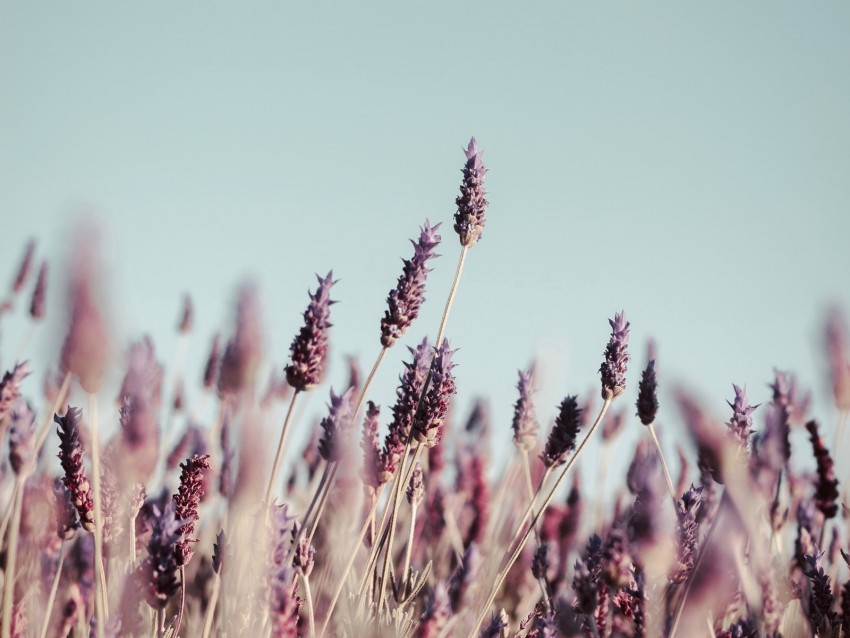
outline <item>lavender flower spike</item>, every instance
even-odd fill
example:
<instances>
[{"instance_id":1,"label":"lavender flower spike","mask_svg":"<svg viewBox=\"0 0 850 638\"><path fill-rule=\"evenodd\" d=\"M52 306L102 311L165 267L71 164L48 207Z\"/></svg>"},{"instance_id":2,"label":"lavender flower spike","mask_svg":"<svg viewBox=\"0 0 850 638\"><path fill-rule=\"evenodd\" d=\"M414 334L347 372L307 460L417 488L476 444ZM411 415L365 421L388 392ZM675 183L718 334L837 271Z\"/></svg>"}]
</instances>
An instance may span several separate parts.
<instances>
[{"instance_id":1,"label":"lavender flower spike","mask_svg":"<svg viewBox=\"0 0 850 638\"><path fill-rule=\"evenodd\" d=\"M642 424L648 426L654 422L658 410L657 389L657 381L655 369L655 359L650 359L642 374L642 377L639 383L639 389L637 403L637 414Z\"/></svg>"},{"instance_id":2,"label":"lavender flower spike","mask_svg":"<svg viewBox=\"0 0 850 638\"><path fill-rule=\"evenodd\" d=\"M387 299L388 307L381 322L381 345L389 348L403 335L417 316L424 299L426 277L430 271L428 264L429 260L439 256L433 250L440 244L441 236L435 233L441 224L431 227L427 218L420 230L420 236L418 242L411 241L414 247L414 255L410 260L404 259L403 271L394 289L390 291Z\"/></svg>"},{"instance_id":3,"label":"lavender flower spike","mask_svg":"<svg viewBox=\"0 0 850 638\"><path fill-rule=\"evenodd\" d=\"M148 556L142 564L139 573L145 592L147 602L154 609L161 610L165 608L169 600L179 590L179 581L177 575L177 571L179 567L176 548L182 535L180 531L183 521L176 518L176 511L174 502L169 502L162 514L157 517L148 545Z\"/></svg>"},{"instance_id":4,"label":"lavender flower spike","mask_svg":"<svg viewBox=\"0 0 850 638\"><path fill-rule=\"evenodd\" d=\"M40 266L36 283L31 300L30 309L30 314L33 320L43 319L45 312L45 304L48 270L48 265L46 261L43 261Z\"/></svg>"},{"instance_id":5,"label":"lavender flower spike","mask_svg":"<svg viewBox=\"0 0 850 638\"><path fill-rule=\"evenodd\" d=\"M69 406L64 416L54 415L54 421L60 426L57 431L60 438L60 446L59 459L64 472L64 483L70 492L72 501L78 512L82 526L88 531L93 532L95 528L94 523L94 510L91 487L83 465L83 452L82 445L79 439L79 425L81 412L79 408L73 408Z\"/></svg>"},{"instance_id":6,"label":"lavender flower spike","mask_svg":"<svg viewBox=\"0 0 850 638\"><path fill-rule=\"evenodd\" d=\"M18 269L12 284L12 293L18 293L22 289L28 277L32 264L35 252L36 244L35 239L30 239L27 243Z\"/></svg>"},{"instance_id":7,"label":"lavender flower spike","mask_svg":"<svg viewBox=\"0 0 850 638\"><path fill-rule=\"evenodd\" d=\"M332 270L324 279L317 276L319 283L316 292L310 294L311 301L304 313L304 324L291 345L291 362L285 369L287 381L297 392L311 389L320 383L326 365L328 346L328 329L333 325L329 322L330 306L336 302L330 299L330 289L337 282L332 279Z\"/></svg>"},{"instance_id":8,"label":"lavender flower spike","mask_svg":"<svg viewBox=\"0 0 850 638\"><path fill-rule=\"evenodd\" d=\"M2 423L11 412L17 401L20 396L20 385L24 378L29 375L28 363L26 362L16 364L14 368L10 371L5 372L0 382L0 423Z\"/></svg>"},{"instance_id":9,"label":"lavender flower spike","mask_svg":"<svg viewBox=\"0 0 850 638\"><path fill-rule=\"evenodd\" d=\"M478 148L476 140L472 137L465 152L467 162L462 170L463 179L460 189L460 194L456 199L457 211L454 216L455 221L454 228L459 235L461 246L470 247L476 244L480 238L485 222L485 213L488 202L485 198L486 192L483 184L484 176L488 170L483 164L481 158L482 153Z\"/></svg>"},{"instance_id":10,"label":"lavender flower spike","mask_svg":"<svg viewBox=\"0 0 850 638\"><path fill-rule=\"evenodd\" d=\"M195 523L199 518L198 508L205 491L205 472L210 468L209 455L195 455L181 464L181 475L178 493L173 496L175 507L176 516L183 521L179 529L180 537L175 546L175 557L179 566L188 564L193 554L191 544L198 541L190 536L194 533Z\"/></svg>"},{"instance_id":11,"label":"lavender flower spike","mask_svg":"<svg viewBox=\"0 0 850 638\"><path fill-rule=\"evenodd\" d=\"M517 386L519 397L515 405L512 426L514 433L513 440L516 447L520 450L526 452L533 448L537 441L539 426L535 413L533 398L532 377L532 369L525 371L520 371Z\"/></svg>"},{"instance_id":12,"label":"lavender flower spike","mask_svg":"<svg viewBox=\"0 0 850 638\"><path fill-rule=\"evenodd\" d=\"M829 452L818 432L818 423L812 419L805 426L810 435L810 439L817 466L817 479L814 500L816 506L823 514L826 519L834 518L838 512L838 506L837 502L839 497L838 481L835 477L834 464Z\"/></svg>"},{"instance_id":13,"label":"lavender flower spike","mask_svg":"<svg viewBox=\"0 0 850 638\"><path fill-rule=\"evenodd\" d=\"M331 389L328 415L319 423L322 431L318 449L322 458L329 462L337 462L343 457L345 446L345 437L353 426L355 393L353 388L349 388L346 392L338 396Z\"/></svg>"},{"instance_id":14,"label":"lavender flower spike","mask_svg":"<svg viewBox=\"0 0 850 638\"><path fill-rule=\"evenodd\" d=\"M545 466L549 468L556 467L564 464L569 453L575 448L577 435L580 427L582 410L578 407L577 398L574 394L565 398L560 405L559 414L551 431L540 457Z\"/></svg>"},{"instance_id":15,"label":"lavender flower spike","mask_svg":"<svg viewBox=\"0 0 850 638\"><path fill-rule=\"evenodd\" d=\"M747 449L749 438L752 432L752 419L751 414L759 405L753 406L749 405L746 393L746 389L733 384L733 389L735 393L735 397L734 402L727 402L733 411L733 415L727 425L729 429L729 433L737 443L743 450Z\"/></svg>"},{"instance_id":16,"label":"lavender flower spike","mask_svg":"<svg viewBox=\"0 0 850 638\"><path fill-rule=\"evenodd\" d=\"M625 318L624 312L615 313L615 319L608 319L612 329L611 337L605 351L605 359L600 368L602 387L602 396L604 400L609 400L623 393L626 387L626 381L625 376L629 359L629 355L627 350L630 324Z\"/></svg>"},{"instance_id":17,"label":"lavender flower spike","mask_svg":"<svg viewBox=\"0 0 850 638\"><path fill-rule=\"evenodd\" d=\"M436 446L442 438L442 432L445 419L448 412L451 396L457 392L452 371L454 364L450 361L455 351L450 350L449 342L446 338L435 353L435 357L431 370L431 384L415 415L413 425L413 435L416 441L430 448Z\"/></svg>"}]
</instances>

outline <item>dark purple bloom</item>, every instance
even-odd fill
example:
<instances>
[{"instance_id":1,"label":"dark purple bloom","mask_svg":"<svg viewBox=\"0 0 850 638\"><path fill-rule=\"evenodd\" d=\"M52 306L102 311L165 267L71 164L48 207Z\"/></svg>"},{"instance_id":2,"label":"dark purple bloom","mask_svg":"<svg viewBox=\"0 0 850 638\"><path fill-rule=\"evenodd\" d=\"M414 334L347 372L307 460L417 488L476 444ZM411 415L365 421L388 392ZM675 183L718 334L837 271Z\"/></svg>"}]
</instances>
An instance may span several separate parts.
<instances>
[{"instance_id":1,"label":"dark purple bloom","mask_svg":"<svg viewBox=\"0 0 850 638\"><path fill-rule=\"evenodd\" d=\"M54 415L54 420L59 426L58 433L60 440L59 460L64 471L64 483L71 495L72 501L78 512L82 526L88 531L94 532L94 517L92 492L83 463L83 449L79 437L80 410L69 406L64 416Z\"/></svg>"},{"instance_id":2,"label":"dark purple bloom","mask_svg":"<svg viewBox=\"0 0 850 638\"><path fill-rule=\"evenodd\" d=\"M582 411L577 405L577 396L568 396L561 402L558 415L540 457L545 466L551 468L562 465L566 462L568 454L576 447L576 439L579 432L581 415Z\"/></svg>"},{"instance_id":3,"label":"dark purple bloom","mask_svg":"<svg viewBox=\"0 0 850 638\"><path fill-rule=\"evenodd\" d=\"M624 530L619 527L613 527L608 533L602 554L602 575L606 583L613 589L618 589L626 586L632 581L634 569L630 552L628 539Z\"/></svg>"},{"instance_id":4,"label":"dark purple bloom","mask_svg":"<svg viewBox=\"0 0 850 638\"><path fill-rule=\"evenodd\" d=\"M655 359L649 361L643 372L639 387L637 403L637 414L640 420L644 425L648 425L654 422L658 410L657 389L657 381L655 367Z\"/></svg>"},{"instance_id":5,"label":"dark purple bloom","mask_svg":"<svg viewBox=\"0 0 850 638\"><path fill-rule=\"evenodd\" d=\"M362 475L365 486L376 490L382 483L381 476L381 456L378 437L380 409L374 402L370 401L367 404L367 410L364 420L361 441L360 445L364 455L364 459Z\"/></svg>"},{"instance_id":6,"label":"dark purple bloom","mask_svg":"<svg viewBox=\"0 0 850 638\"><path fill-rule=\"evenodd\" d=\"M140 567L139 576L144 589L147 602L153 609L160 610L165 608L171 598L179 590L178 570L179 566L177 546L182 537L181 528L184 522L176 518L176 504L170 501L161 515L157 511L153 512L156 517L148 544L148 555Z\"/></svg>"},{"instance_id":7,"label":"dark purple bloom","mask_svg":"<svg viewBox=\"0 0 850 638\"><path fill-rule=\"evenodd\" d=\"M206 479L205 474L210 468L209 455L196 455L181 464L181 474L178 492L172 497L176 507L175 515L183 522L179 529L180 537L175 546L175 556L179 566L188 564L193 554L191 544L199 540L192 537L196 522L199 518L198 507L203 496Z\"/></svg>"},{"instance_id":8,"label":"dark purple bloom","mask_svg":"<svg viewBox=\"0 0 850 638\"><path fill-rule=\"evenodd\" d=\"M451 605L446 585L442 581L437 583L429 598L425 611L422 616L420 624L415 634L415 638L438 638L444 635L449 619L452 614Z\"/></svg>"},{"instance_id":9,"label":"dark purple bloom","mask_svg":"<svg viewBox=\"0 0 850 638\"><path fill-rule=\"evenodd\" d=\"M476 140L472 137L467 148L464 152L466 156L466 164L462 170L463 178L460 188L460 194L456 199L457 211L454 218L455 222L454 229L458 233L461 245L465 247L475 245L481 236L485 222L485 215L488 202L485 198L484 177L488 170L483 164L481 158L482 153L478 148Z\"/></svg>"},{"instance_id":10,"label":"dark purple bloom","mask_svg":"<svg viewBox=\"0 0 850 638\"><path fill-rule=\"evenodd\" d=\"M30 316L35 320L42 319L45 313L46 293L48 269L48 265L45 260L40 266L36 283L31 300L30 309Z\"/></svg>"},{"instance_id":11,"label":"dark purple bloom","mask_svg":"<svg viewBox=\"0 0 850 638\"><path fill-rule=\"evenodd\" d=\"M809 620L813 631L816 636L827 636L832 635L832 629L839 627L839 617L832 609L835 601L831 588L829 577L825 572L821 564L821 553L816 550L814 555L805 555L805 574L808 578L810 583L809 606Z\"/></svg>"},{"instance_id":12,"label":"dark purple bloom","mask_svg":"<svg viewBox=\"0 0 850 638\"><path fill-rule=\"evenodd\" d=\"M291 344L291 362L285 369L288 383L297 391L305 391L317 386L320 382L325 370L328 348L328 331L332 324L330 322L330 306L336 302L330 299L330 289L336 283L332 278L332 270L324 279L317 276L319 283L316 292L310 294L310 303L304 313L304 324Z\"/></svg>"},{"instance_id":13,"label":"dark purple bloom","mask_svg":"<svg viewBox=\"0 0 850 638\"><path fill-rule=\"evenodd\" d=\"M438 256L434 251L442 238L435 233L441 224L431 227L428 219L420 230L420 236L418 242L411 241L414 247L414 255L410 260L404 259L403 271L394 289L390 291L387 299L388 307L381 322L381 342L384 347L390 347L404 334L418 314L424 299L426 277L430 271L428 264L429 260Z\"/></svg>"},{"instance_id":14,"label":"dark purple bloom","mask_svg":"<svg viewBox=\"0 0 850 638\"><path fill-rule=\"evenodd\" d=\"M734 402L727 402L734 412L728 424L729 432L733 438L743 450L746 450L750 436L752 432L752 419L751 414L759 405L753 406L749 405L745 389L733 384L733 388L735 393L735 398Z\"/></svg>"},{"instance_id":15,"label":"dark purple bloom","mask_svg":"<svg viewBox=\"0 0 850 638\"><path fill-rule=\"evenodd\" d=\"M406 490L406 497L409 504L418 506L424 498L425 488L422 468L420 463L417 463L411 476L411 478Z\"/></svg>"},{"instance_id":16,"label":"dark purple bloom","mask_svg":"<svg viewBox=\"0 0 850 638\"><path fill-rule=\"evenodd\" d=\"M519 377L517 385L519 396L515 404L512 426L514 432L513 441L517 448L525 452L529 451L536 445L539 427L535 412L532 383L532 369L525 371L519 371Z\"/></svg>"},{"instance_id":17,"label":"dark purple bloom","mask_svg":"<svg viewBox=\"0 0 850 638\"><path fill-rule=\"evenodd\" d=\"M509 626L509 619L505 610L501 609L498 613L494 615L490 623L482 631L479 638L506 638L510 635Z\"/></svg>"},{"instance_id":18,"label":"dark purple bloom","mask_svg":"<svg viewBox=\"0 0 850 638\"><path fill-rule=\"evenodd\" d=\"M694 566L699 546L699 540L698 536L699 528L697 514L703 502L702 497L703 488L691 486L676 505L677 521L676 525L677 545L677 565L670 577L671 583L682 583L689 577Z\"/></svg>"},{"instance_id":19,"label":"dark purple bloom","mask_svg":"<svg viewBox=\"0 0 850 638\"><path fill-rule=\"evenodd\" d=\"M548 543L544 541L537 548L534 554L531 567L534 578L548 583L549 560L548 557Z\"/></svg>"},{"instance_id":20,"label":"dark purple bloom","mask_svg":"<svg viewBox=\"0 0 850 638\"><path fill-rule=\"evenodd\" d=\"M815 503L826 519L834 518L839 510L837 502L839 497L838 481L835 477L834 464L829 452L818 432L818 425L816 421L812 420L806 424L806 428L809 433L817 466L817 477L815 497Z\"/></svg>"},{"instance_id":21,"label":"dark purple bloom","mask_svg":"<svg viewBox=\"0 0 850 638\"><path fill-rule=\"evenodd\" d=\"M416 441L428 447L432 447L440 443L444 424L452 396L457 392L452 371L454 364L450 361L455 351L451 350L448 339L444 339L442 344L434 351L434 358L430 371L430 384L416 411L412 427L412 432Z\"/></svg>"},{"instance_id":22,"label":"dark purple bloom","mask_svg":"<svg viewBox=\"0 0 850 638\"><path fill-rule=\"evenodd\" d=\"M608 319L612 329L611 336L605 351L605 359L600 368L602 387L602 397L607 400L615 397L625 391L626 385L626 374L629 355L627 350L630 324L625 318L624 312L615 313L615 319Z\"/></svg>"},{"instance_id":23,"label":"dark purple bloom","mask_svg":"<svg viewBox=\"0 0 850 638\"><path fill-rule=\"evenodd\" d=\"M17 293L22 289L27 279L31 269L36 247L36 243L34 239L30 239L27 243L12 285L12 292Z\"/></svg>"},{"instance_id":24,"label":"dark purple bloom","mask_svg":"<svg viewBox=\"0 0 850 638\"><path fill-rule=\"evenodd\" d=\"M345 438L352 428L354 416L354 402L355 398L353 389L349 388L346 392L338 396L331 389L328 415L322 419L320 426L322 430L322 435L319 441L318 448L321 457L329 462L337 462L344 456Z\"/></svg>"}]
</instances>

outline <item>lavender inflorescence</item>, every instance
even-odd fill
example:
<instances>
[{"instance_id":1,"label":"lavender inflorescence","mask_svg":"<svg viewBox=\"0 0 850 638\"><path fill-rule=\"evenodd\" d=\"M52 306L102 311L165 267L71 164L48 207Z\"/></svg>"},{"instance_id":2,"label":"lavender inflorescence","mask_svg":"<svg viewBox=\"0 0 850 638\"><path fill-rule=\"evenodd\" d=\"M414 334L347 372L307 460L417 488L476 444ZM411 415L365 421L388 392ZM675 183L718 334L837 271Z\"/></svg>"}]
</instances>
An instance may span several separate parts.
<instances>
[{"instance_id":1,"label":"lavender inflorescence","mask_svg":"<svg viewBox=\"0 0 850 638\"><path fill-rule=\"evenodd\" d=\"M536 443L539 430L533 398L532 377L532 370L519 371L519 378L517 384L519 396L515 404L512 424L514 445L519 449L526 452L533 448Z\"/></svg>"},{"instance_id":2,"label":"lavender inflorescence","mask_svg":"<svg viewBox=\"0 0 850 638\"><path fill-rule=\"evenodd\" d=\"M605 351L605 359L600 368L602 387L602 398L608 400L613 398L626 391L626 374L629 355L627 350L630 324L625 318L624 312L615 313L615 319L609 319L612 331L611 336Z\"/></svg>"},{"instance_id":3,"label":"lavender inflorescence","mask_svg":"<svg viewBox=\"0 0 850 638\"><path fill-rule=\"evenodd\" d=\"M466 162L462 170L463 178L460 188L460 194L456 199L457 211L454 218L455 222L454 229L458 233L461 245L465 247L470 247L476 244L480 238L485 224L485 215L488 202L485 198L486 192L483 184L484 178L488 170L483 164L481 157L482 153L478 148L476 138L472 137L465 152Z\"/></svg>"},{"instance_id":4,"label":"lavender inflorescence","mask_svg":"<svg viewBox=\"0 0 850 638\"><path fill-rule=\"evenodd\" d=\"M561 402L558 415L540 457L546 467L556 467L565 463L570 452L575 449L577 436L579 432L582 409L578 407L577 396L568 396Z\"/></svg>"},{"instance_id":5,"label":"lavender inflorescence","mask_svg":"<svg viewBox=\"0 0 850 638\"><path fill-rule=\"evenodd\" d=\"M60 439L59 454L60 463L64 472L64 483L70 494L73 503L78 513L82 527L90 532L94 532L94 509L91 485L88 480L83 462L83 451L79 433L81 414L79 409L68 406L65 416L55 415L54 420L59 427L57 431Z\"/></svg>"},{"instance_id":6,"label":"lavender inflorescence","mask_svg":"<svg viewBox=\"0 0 850 638\"><path fill-rule=\"evenodd\" d=\"M412 425L412 433L416 441L428 447L433 447L439 443L442 437L443 427L452 397L456 392L456 388L452 370L454 366L452 362L452 355L456 352L451 349L447 338L434 353L434 359L430 372L430 385L415 414Z\"/></svg>"},{"instance_id":7,"label":"lavender inflorescence","mask_svg":"<svg viewBox=\"0 0 850 638\"><path fill-rule=\"evenodd\" d=\"M330 290L334 283L332 270L325 278L317 277L319 284L315 292L310 294L310 302L304 313L304 324L292 342L290 350L291 354L291 362L285 369L287 381L296 391L305 391L313 388L321 382L326 366L328 347L328 333L330 326L330 306L335 302L330 299Z\"/></svg>"}]
</instances>

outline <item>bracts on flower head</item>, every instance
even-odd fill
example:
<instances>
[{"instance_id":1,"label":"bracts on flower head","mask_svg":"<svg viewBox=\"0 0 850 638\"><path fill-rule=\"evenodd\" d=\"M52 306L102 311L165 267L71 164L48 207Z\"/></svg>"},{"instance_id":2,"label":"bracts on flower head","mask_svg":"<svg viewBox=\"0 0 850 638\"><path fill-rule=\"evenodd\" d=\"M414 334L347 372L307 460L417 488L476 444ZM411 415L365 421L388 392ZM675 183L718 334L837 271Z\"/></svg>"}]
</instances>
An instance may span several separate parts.
<instances>
[{"instance_id":1,"label":"bracts on flower head","mask_svg":"<svg viewBox=\"0 0 850 638\"><path fill-rule=\"evenodd\" d=\"M404 362L405 369L400 378L400 384L396 391L397 399L392 409L393 416L381 455L381 468L380 479L382 483L389 481L394 475L404 452L405 446L411 431L420 396L433 359L433 349L425 338L416 348L407 347L413 357L411 362Z\"/></svg>"},{"instance_id":2,"label":"bracts on flower head","mask_svg":"<svg viewBox=\"0 0 850 638\"><path fill-rule=\"evenodd\" d=\"M328 331L332 325L329 320L330 316L330 306L335 303L330 297L330 289L336 282L332 279L332 270L325 278L317 277L319 284L315 293L310 293L310 302L304 313L304 324L293 340L291 346L291 362L285 369L287 381L296 391L306 391L318 385L325 371L328 349Z\"/></svg>"},{"instance_id":3,"label":"bracts on flower head","mask_svg":"<svg viewBox=\"0 0 850 638\"><path fill-rule=\"evenodd\" d=\"M465 247L475 245L480 238L484 227L486 209L488 202L485 198L484 177L488 170L483 164L481 158L482 153L478 148L476 140L472 137L465 152L466 162L462 170L463 178L460 188L460 194L456 199L457 211L454 218L455 222L454 229L458 233L461 245Z\"/></svg>"},{"instance_id":4,"label":"bracts on flower head","mask_svg":"<svg viewBox=\"0 0 850 638\"><path fill-rule=\"evenodd\" d=\"M181 464L181 475L178 493L172 497L175 504L175 514L182 522L179 529L180 537L175 546L175 555L178 566L187 565L191 558L193 551L190 545L198 540L190 536L194 533L195 523L199 518L198 507L203 496L206 482L204 473L210 469L209 455L196 455Z\"/></svg>"},{"instance_id":5,"label":"bracts on flower head","mask_svg":"<svg viewBox=\"0 0 850 638\"><path fill-rule=\"evenodd\" d=\"M513 440L516 447L520 450L526 452L530 450L536 445L539 429L539 425L536 417L533 396L533 368L525 371L520 371L517 386L519 396L515 404L512 427L514 433Z\"/></svg>"},{"instance_id":6,"label":"bracts on flower head","mask_svg":"<svg viewBox=\"0 0 850 638\"><path fill-rule=\"evenodd\" d=\"M655 360L651 359L642 373L642 377L639 383L639 391L636 405L637 409L637 414L642 424L647 426L654 422L658 410L657 389L657 380L655 368Z\"/></svg>"},{"instance_id":7,"label":"bracts on flower head","mask_svg":"<svg viewBox=\"0 0 850 638\"><path fill-rule=\"evenodd\" d=\"M746 389L733 384L733 389L735 393L735 397L734 402L727 402L733 411L733 415L727 425L729 429L729 433L742 450L746 450L748 445L750 435L752 434L752 419L751 414L758 406L749 405L746 393Z\"/></svg>"},{"instance_id":8,"label":"bracts on flower head","mask_svg":"<svg viewBox=\"0 0 850 638\"><path fill-rule=\"evenodd\" d=\"M629 355L627 350L630 324L625 318L624 312L615 313L615 319L608 319L612 330L610 338L604 354L605 358L600 368L603 399L607 400L615 397L625 391L626 385L626 374Z\"/></svg>"},{"instance_id":9,"label":"bracts on flower head","mask_svg":"<svg viewBox=\"0 0 850 638\"><path fill-rule=\"evenodd\" d=\"M454 364L450 361L455 351L450 349L449 339L445 339L434 354L434 359L430 372L431 377L428 389L415 414L412 428L414 439L421 444L432 448L441 440L444 423L450 405L451 397L457 392L452 371Z\"/></svg>"},{"instance_id":10,"label":"bracts on flower head","mask_svg":"<svg viewBox=\"0 0 850 638\"><path fill-rule=\"evenodd\" d=\"M80 409L69 406L64 416L54 415L54 420L59 427L57 431L60 439L59 459L64 472L64 484L70 493L72 501L79 515L82 526L88 531L93 532L95 528L94 521L94 510L91 486L87 478L83 462L83 450L79 435L79 425L81 417Z\"/></svg>"},{"instance_id":11,"label":"bracts on flower head","mask_svg":"<svg viewBox=\"0 0 850 638\"><path fill-rule=\"evenodd\" d=\"M546 467L552 468L565 464L568 454L576 447L576 440L579 430L582 411L577 405L577 396L573 395L565 398L560 404L559 412L540 457Z\"/></svg>"},{"instance_id":12,"label":"bracts on flower head","mask_svg":"<svg viewBox=\"0 0 850 638\"><path fill-rule=\"evenodd\" d=\"M418 315L421 305L424 301L425 283L429 272L428 261L438 256L433 250L439 245L441 238L436 232L440 225L431 226L426 218L417 242L412 241L414 248L414 256L409 260L403 260L404 265L402 274L398 279L396 287L390 291L387 299L388 307L381 322L381 344L385 347L390 347L405 333L413 321Z\"/></svg>"},{"instance_id":13,"label":"bracts on flower head","mask_svg":"<svg viewBox=\"0 0 850 638\"><path fill-rule=\"evenodd\" d=\"M838 481L835 477L834 463L818 431L818 425L816 421L812 420L806 424L806 428L809 433L817 466L817 476L816 489L814 501L817 507L823 514L826 519L834 518L839 510L837 502L839 497Z\"/></svg>"}]
</instances>

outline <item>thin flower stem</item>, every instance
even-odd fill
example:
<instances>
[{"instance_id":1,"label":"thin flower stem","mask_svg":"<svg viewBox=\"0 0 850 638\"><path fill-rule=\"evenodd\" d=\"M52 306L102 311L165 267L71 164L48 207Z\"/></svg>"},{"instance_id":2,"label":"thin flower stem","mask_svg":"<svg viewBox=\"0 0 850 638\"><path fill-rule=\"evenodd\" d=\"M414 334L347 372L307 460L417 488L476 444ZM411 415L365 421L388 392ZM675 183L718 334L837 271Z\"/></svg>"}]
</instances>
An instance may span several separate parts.
<instances>
[{"instance_id":1,"label":"thin flower stem","mask_svg":"<svg viewBox=\"0 0 850 638\"><path fill-rule=\"evenodd\" d=\"M13 513L17 490L17 481L13 487L12 494L4 512L2 520L0 523L0 545L1 547L4 539L5 539L7 530Z\"/></svg>"},{"instance_id":2,"label":"thin flower stem","mask_svg":"<svg viewBox=\"0 0 850 638\"><path fill-rule=\"evenodd\" d=\"M214 577L213 588L206 612L205 617L204 628L202 638L209 638L212 629L216 608L221 586L221 581L220 574L216 573Z\"/></svg>"},{"instance_id":3,"label":"thin flower stem","mask_svg":"<svg viewBox=\"0 0 850 638\"><path fill-rule=\"evenodd\" d=\"M286 437L296 401L301 391L296 389L293 393L287 412L282 429L275 457L271 474L264 499L264 504L266 512L266 517L268 517L268 511L276 478L280 468L284 453Z\"/></svg>"},{"instance_id":4,"label":"thin flower stem","mask_svg":"<svg viewBox=\"0 0 850 638\"><path fill-rule=\"evenodd\" d=\"M463 246L460 254L454 279L446 304L437 336L436 344L436 348L439 348L442 342L449 315L454 301L461 277L468 249L468 246Z\"/></svg>"},{"instance_id":5,"label":"thin flower stem","mask_svg":"<svg viewBox=\"0 0 850 638\"><path fill-rule=\"evenodd\" d=\"M185 566L181 565L180 570L181 583L180 604L173 632L171 635L175 638L179 635L179 630L181 626L185 607L186 592L185 571Z\"/></svg>"},{"instance_id":6,"label":"thin flower stem","mask_svg":"<svg viewBox=\"0 0 850 638\"><path fill-rule=\"evenodd\" d=\"M662 449L654 428L654 423L649 423L647 427L649 431L663 469L669 492L675 508L675 506L678 500L669 469L668 465L663 454Z\"/></svg>"},{"instance_id":7,"label":"thin flower stem","mask_svg":"<svg viewBox=\"0 0 850 638\"><path fill-rule=\"evenodd\" d=\"M59 553L59 561L56 570L47 602L39 638L46 638L48 628L59 584L65 557L65 541L63 540L60 546Z\"/></svg>"},{"instance_id":8,"label":"thin flower stem","mask_svg":"<svg viewBox=\"0 0 850 638\"><path fill-rule=\"evenodd\" d=\"M14 600L16 563L24 487L24 476L18 476L16 480L10 531L4 571L2 618L2 638L10 638L11 628L12 611Z\"/></svg>"},{"instance_id":9,"label":"thin flower stem","mask_svg":"<svg viewBox=\"0 0 850 638\"><path fill-rule=\"evenodd\" d=\"M311 545L312 541L318 527L318 524L325 509L332 483L335 477L339 464L335 462L331 464L331 471L312 524L308 538Z\"/></svg>"},{"instance_id":10,"label":"thin flower stem","mask_svg":"<svg viewBox=\"0 0 850 638\"><path fill-rule=\"evenodd\" d=\"M533 505L536 500L539 490L536 493L533 488L528 452L524 449L523 454L523 461L526 485L529 501L532 507L529 513L536 518L533 509ZM534 530L535 539L539 545L540 543L540 537L535 525Z\"/></svg>"},{"instance_id":11,"label":"thin flower stem","mask_svg":"<svg viewBox=\"0 0 850 638\"><path fill-rule=\"evenodd\" d=\"M376 360L360 391L354 412L353 421L356 421L363 403L367 394L368 390L389 347L384 346L380 351Z\"/></svg>"},{"instance_id":12,"label":"thin flower stem","mask_svg":"<svg viewBox=\"0 0 850 638\"><path fill-rule=\"evenodd\" d=\"M96 585L97 592L95 597L97 625L97 638L104 638L105 623L108 618L108 604L106 589L105 573L103 567L103 523L101 505L101 477L98 429L97 398L95 393L89 393L89 411L91 434L91 440L93 503L95 528L94 533Z\"/></svg>"},{"instance_id":13,"label":"thin flower stem","mask_svg":"<svg viewBox=\"0 0 850 638\"><path fill-rule=\"evenodd\" d=\"M156 628L156 634L157 638L163 638L164 610L158 609L156 612L155 620Z\"/></svg>"},{"instance_id":14,"label":"thin flower stem","mask_svg":"<svg viewBox=\"0 0 850 638\"><path fill-rule=\"evenodd\" d=\"M384 605L386 586L392 561L392 555L393 545L397 515L403 491L399 486L395 497L388 527L388 537L381 578L380 585L378 610L380 611ZM424 447L423 445L419 445L414 453L410 468L411 475ZM400 482L399 485L407 484L410 479L406 476L404 482Z\"/></svg>"},{"instance_id":15,"label":"thin flower stem","mask_svg":"<svg viewBox=\"0 0 850 638\"><path fill-rule=\"evenodd\" d=\"M315 638L315 625L313 603L308 575L302 574L301 576L304 587L305 599L307 610L309 632L308 634L309 638Z\"/></svg>"},{"instance_id":16,"label":"thin flower stem","mask_svg":"<svg viewBox=\"0 0 850 638\"><path fill-rule=\"evenodd\" d=\"M503 584L508 574L523 550L539 519L543 515L558 489L572 468L578 460L594 432L602 421L612 401L612 398L606 398L603 403L598 416L590 428L576 451L566 465L547 495L537 514L533 518L530 524L504 568L500 571L484 605L468 637L475 638L499 590ZM533 501L529 506L533 508ZM522 529L522 524L518 529Z\"/></svg>"},{"instance_id":17,"label":"thin flower stem","mask_svg":"<svg viewBox=\"0 0 850 638\"><path fill-rule=\"evenodd\" d=\"M326 617L321 630L321 636L324 636L341 593L344 587L366 533L372 523L381 496L380 491L374 498L370 513L366 518L345 567L336 590L326 613ZM383 490L384 485L379 489Z\"/></svg>"},{"instance_id":18,"label":"thin flower stem","mask_svg":"<svg viewBox=\"0 0 850 638\"><path fill-rule=\"evenodd\" d=\"M414 540L415 529L416 525L417 505L416 501L411 502L411 513L408 537L408 540L405 552L405 558L401 582L403 587L406 589L410 568L412 548Z\"/></svg>"}]
</instances>

